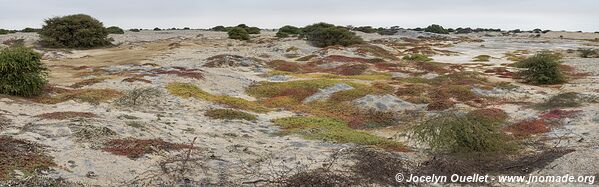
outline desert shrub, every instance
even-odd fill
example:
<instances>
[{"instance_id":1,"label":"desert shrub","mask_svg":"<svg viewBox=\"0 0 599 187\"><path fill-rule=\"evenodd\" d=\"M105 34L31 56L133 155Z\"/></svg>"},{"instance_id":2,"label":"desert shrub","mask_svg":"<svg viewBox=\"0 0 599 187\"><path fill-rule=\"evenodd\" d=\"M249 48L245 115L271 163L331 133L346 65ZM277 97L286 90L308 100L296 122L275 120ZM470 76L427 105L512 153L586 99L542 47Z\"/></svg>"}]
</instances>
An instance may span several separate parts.
<instances>
[{"instance_id":1,"label":"desert shrub","mask_svg":"<svg viewBox=\"0 0 599 187\"><path fill-rule=\"evenodd\" d=\"M240 27L236 27L227 32L230 39L245 40L249 40L250 38L250 36L248 32L244 29Z\"/></svg>"},{"instance_id":2,"label":"desert shrub","mask_svg":"<svg viewBox=\"0 0 599 187\"><path fill-rule=\"evenodd\" d=\"M422 62L426 62L434 60L426 55L422 54L410 54L412 55L407 55L402 58L404 60L413 61Z\"/></svg>"},{"instance_id":3,"label":"desert shrub","mask_svg":"<svg viewBox=\"0 0 599 187\"><path fill-rule=\"evenodd\" d=\"M447 113L431 119L415 127L413 130L415 138L429 145L434 151L445 152L497 152L510 150L513 146L511 146L507 136L500 130L501 123L491 121L472 115L463 115Z\"/></svg>"},{"instance_id":4,"label":"desert shrub","mask_svg":"<svg viewBox=\"0 0 599 187\"><path fill-rule=\"evenodd\" d=\"M474 57L472 61L475 62L489 62L489 61L491 58L491 56L487 55L479 55L475 57Z\"/></svg>"},{"instance_id":5,"label":"desert shrub","mask_svg":"<svg viewBox=\"0 0 599 187\"><path fill-rule=\"evenodd\" d=\"M437 33L438 34L449 34L449 31L448 31L441 26L436 24L432 24L434 25L431 25L424 29L425 32Z\"/></svg>"},{"instance_id":6,"label":"desert shrub","mask_svg":"<svg viewBox=\"0 0 599 187\"><path fill-rule=\"evenodd\" d=\"M12 38L8 39L2 42L2 44L6 45L10 47L24 46L25 44L25 40L22 38Z\"/></svg>"},{"instance_id":7,"label":"desert shrub","mask_svg":"<svg viewBox=\"0 0 599 187\"><path fill-rule=\"evenodd\" d=\"M129 138L127 139L114 139L104 143L103 151L109 152L116 155L126 156L131 159L136 159L148 154L156 153L162 151L174 151L184 149L191 149L195 148L191 145L173 143L167 142L161 139L148 139L146 140Z\"/></svg>"},{"instance_id":8,"label":"desert shrub","mask_svg":"<svg viewBox=\"0 0 599 187\"><path fill-rule=\"evenodd\" d=\"M580 53L580 57L585 58L598 58L599 56L599 50L595 49L583 48L578 49L578 50Z\"/></svg>"},{"instance_id":9,"label":"desert shrub","mask_svg":"<svg viewBox=\"0 0 599 187\"><path fill-rule=\"evenodd\" d=\"M138 29L129 29L129 31L134 32L139 32L142 30Z\"/></svg>"},{"instance_id":10,"label":"desert shrub","mask_svg":"<svg viewBox=\"0 0 599 187\"><path fill-rule=\"evenodd\" d=\"M161 96L161 93L162 94L160 90L156 88L148 87L150 88L136 88L129 91L115 102L119 104L127 106L135 106L139 104L145 104L155 98Z\"/></svg>"},{"instance_id":11,"label":"desert shrub","mask_svg":"<svg viewBox=\"0 0 599 187\"><path fill-rule=\"evenodd\" d=\"M11 32L8 30L4 29L0 29L0 35L8 34Z\"/></svg>"},{"instance_id":12,"label":"desert shrub","mask_svg":"<svg viewBox=\"0 0 599 187\"><path fill-rule=\"evenodd\" d=\"M205 116L216 119L226 119L230 120L237 119L252 121L258 120L256 116L245 112L229 109L211 109L213 110L208 110L205 114Z\"/></svg>"},{"instance_id":13,"label":"desert shrub","mask_svg":"<svg viewBox=\"0 0 599 187\"><path fill-rule=\"evenodd\" d=\"M302 31L301 30L300 28L288 25L281 27L276 34L276 37L283 38L289 37L292 36L296 36L300 35Z\"/></svg>"},{"instance_id":14,"label":"desert shrub","mask_svg":"<svg viewBox=\"0 0 599 187\"><path fill-rule=\"evenodd\" d=\"M41 55L31 49L21 46L2 49L0 52L0 94L5 94L23 96L33 96L41 94L44 86L47 82L46 77L46 69L41 62Z\"/></svg>"},{"instance_id":15,"label":"desert shrub","mask_svg":"<svg viewBox=\"0 0 599 187\"><path fill-rule=\"evenodd\" d=\"M112 26L107 28L106 29L109 34L124 34L124 30L119 27L115 26Z\"/></svg>"},{"instance_id":16,"label":"desert shrub","mask_svg":"<svg viewBox=\"0 0 599 187\"><path fill-rule=\"evenodd\" d=\"M157 27L156 27L152 30L157 31L161 31L163 29L161 29Z\"/></svg>"},{"instance_id":17,"label":"desert shrub","mask_svg":"<svg viewBox=\"0 0 599 187\"><path fill-rule=\"evenodd\" d=\"M393 29L389 29L379 28L377 31L378 34L383 35L395 35L398 31L399 30Z\"/></svg>"},{"instance_id":18,"label":"desert shrub","mask_svg":"<svg viewBox=\"0 0 599 187\"><path fill-rule=\"evenodd\" d=\"M582 106L582 100L581 96L577 93L573 92L568 92L566 93L562 93L551 97L547 100L545 102L534 105L534 108L540 109L541 110L557 108L566 108L577 107Z\"/></svg>"},{"instance_id":19,"label":"desert shrub","mask_svg":"<svg viewBox=\"0 0 599 187\"><path fill-rule=\"evenodd\" d=\"M517 67L526 69L519 72L520 76L527 82L534 84L549 84L564 83L565 79L564 75L560 69L560 58L554 54L544 53L540 53L525 59L519 62L518 63Z\"/></svg>"},{"instance_id":20,"label":"desert shrub","mask_svg":"<svg viewBox=\"0 0 599 187\"><path fill-rule=\"evenodd\" d=\"M247 34L260 34L261 29L257 27L249 27L245 30L249 33Z\"/></svg>"},{"instance_id":21,"label":"desert shrub","mask_svg":"<svg viewBox=\"0 0 599 187\"><path fill-rule=\"evenodd\" d=\"M60 17L56 17L45 20L45 24L40 32L41 42L44 46L51 47L83 48L87 48L100 47L110 45L110 40L108 37L108 32L101 22L88 15L79 14Z\"/></svg>"},{"instance_id":22,"label":"desert shrub","mask_svg":"<svg viewBox=\"0 0 599 187\"><path fill-rule=\"evenodd\" d=\"M367 33L373 33L377 32L377 29L375 29L371 26L362 26L360 27L356 27L351 30L353 30L362 32Z\"/></svg>"},{"instance_id":23,"label":"desert shrub","mask_svg":"<svg viewBox=\"0 0 599 187\"><path fill-rule=\"evenodd\" d=\"M304 28L302 30L305 37L311 44L317 47L324 47L336 45L348 46L350 45L363 43L363 39L357 36L346 28L339 27L335 27L334 25L323 23L316 23L318 24L311 25Z\"/></svg>"},{"instance_id":24,"label":"desert shrub","mask_svg":"<svg viewBox=\"0 0 599 187\"><path fill-rule=\"evenodd\" d=\"M226 27L222 26L216 26L210 29L212 31L227 32L228 30Z\"/></svg>"},{"instance_id":25,"label":"desert shrub","mask_svg":"<svg viewBox=\"0 0 599 187\"><path fill-rule=\"evenodd\" d=\"M28 33L38 32L42 30L40 29L36 29L28 27L23 29L22 28L21 32Z\"/></svg>"}]
</instances>

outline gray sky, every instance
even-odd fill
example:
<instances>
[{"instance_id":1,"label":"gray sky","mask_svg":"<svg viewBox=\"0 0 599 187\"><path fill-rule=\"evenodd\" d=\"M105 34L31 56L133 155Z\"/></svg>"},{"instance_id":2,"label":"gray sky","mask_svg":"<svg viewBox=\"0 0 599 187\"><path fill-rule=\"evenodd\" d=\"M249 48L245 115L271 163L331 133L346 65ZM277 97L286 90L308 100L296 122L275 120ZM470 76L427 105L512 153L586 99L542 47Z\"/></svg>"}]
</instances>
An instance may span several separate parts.
<instances>
[{"instance_id":1,"label":"gray sky","mask_svg":"<svg viewBox=\"0 0 599 187\"><path fill-rule=\"evenodd\" d=\"M36 0L0 0L0 28L19 29L26 27L41 27L45 18L83 12L99 19L107 26L116 25L125 28L168 28L175 27L208 28L218 25L234 25L241 23L264 28L277 28L287 24L301 26L322 21L342 25L400 26L408 28L425 26L435 23L448 27L474 27L512 29L518 28L527 30L536 28L556 30L587 31L599 31L599 0L499 0L493 1L475 0L308 0L283 1L279 0Z\"/></svg>"}]
</instances>

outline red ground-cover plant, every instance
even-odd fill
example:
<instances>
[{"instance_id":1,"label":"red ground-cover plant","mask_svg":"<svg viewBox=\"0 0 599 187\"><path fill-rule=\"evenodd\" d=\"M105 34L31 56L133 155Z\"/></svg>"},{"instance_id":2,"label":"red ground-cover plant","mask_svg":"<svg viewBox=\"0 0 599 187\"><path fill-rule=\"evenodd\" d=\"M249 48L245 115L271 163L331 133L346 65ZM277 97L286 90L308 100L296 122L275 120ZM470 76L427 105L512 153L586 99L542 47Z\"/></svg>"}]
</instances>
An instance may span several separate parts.
<instances>
[{"instance_id":1,"label":"red ground-cover plant","mask_svg":"<svg viewBox=\"0 0 599 187\"><path fill-rule=\"evenodd\" d=\"M527 137L531 135L538 134L546 133L550 131L549 125L548 124L545 120L541 119L535 119L531 120L526 120L518 122L507 127L505 130L513 135L517 137Z\"/></svg>"},{"instance_id":2,"label":"red ground-cover plant","mask_svg":"<svg viewBox=\"0 0 599 187\"><path fill-rule=\"evenodd\" d=\"M561 119L566 118L573 117L583 111L579 110L566 110L558 109L554 109L547 112L541 114L540 118L545 119Z\"/></svg>"}]
</instances>

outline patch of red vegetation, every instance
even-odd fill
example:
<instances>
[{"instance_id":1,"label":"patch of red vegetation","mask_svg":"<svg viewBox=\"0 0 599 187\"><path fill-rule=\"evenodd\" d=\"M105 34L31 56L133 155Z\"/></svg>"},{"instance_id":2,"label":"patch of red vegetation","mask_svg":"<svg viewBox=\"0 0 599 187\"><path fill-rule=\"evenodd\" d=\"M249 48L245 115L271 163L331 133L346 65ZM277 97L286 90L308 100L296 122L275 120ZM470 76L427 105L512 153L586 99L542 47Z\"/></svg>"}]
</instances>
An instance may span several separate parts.
<instances>
[{"instance_id":1,"label":"patch of red vegetation","mask_svg":"<svg viewBox=\"0 0 599 187\"><path fill-rule=\"evenodd\" d=\"M499 77L504 78L512 78L514 77L514 73L507 70L507 68L503 67L495 67L497 68L490 69L485 71L484 73L492 73L499 76Z\"/></svg>"},{"instance_id":2,"label":"patch of red vegetation","mask_svg":"<svg viewBox=\"0 0 599 187\"><path fill-rule=\"evenodd\" d=\"M338 55L331 55L320 59L319 61L323 61L321 63L337 62L356 63L367 63L371 62L371 60L363 58L355 57L350 57Z\"/></svg>"},{"instance_id":3,"label":"patch of red vegetation","mask_svg":"<svg viewBox=\"0 0 599 187\"><path fill-rule=\"evenodd\" d=\"M509 117L507 113L501 109L495 108L484 108L486 109L481 109L475 110L470 112L469 115L471 115L479 117L484 118L495 121L503 121L505 120Z\"/></svg>"},{"instance_id":4,"label":"patch of red vegetation","mask_svg":"<svg viewBox=\"0 0 599 187\"><path fill-rule=\"evenodd\" d=\"M301 101L310 96L314 94L319 91L318 89L314 88L290 88L283 91L277 95L274 96L277 97L282 97L287 96L296 100L297 101Z\"/></svg>"},{"instance_id":5,"label":"patch of red vegetation","mask_svg":"<svg viewBox=\"0 0 599 187\"><path fill-rule=\"evenodd\" d=\"M44 119L49 119L62 120L76 118L93 118L97 117L97 115L93 113L87 112L80 112L68 111L66 112L54 112L41 114L36 116L37 117Z\"/></svg>"},{"instance_id":6,"label":"patch of red vegetation","mask_svg":"<svg viewBox=\"0 0 599 187\"><path fill-rule=\"evenodd\" d=\"M546 133L550 131L550 129L548 123L543 119L535 119L533 120L527 120L516 123L511 125L505 129L507 132L511 132L514 136L519 137L527 137L531 135L538 134Z\"/></svg>"},{"instance_id":7,"label":"patch of red vegetation","mask_svg":"<svg viewBox=\"0 0 599 187\"><path fill-rule=\"evenodd\" d=\"M406 65L404 65L399 63L391 62L383 62L379 63L375 63L374 66L376 69L385 71L398 72L403 71L400 69Z\"/></svg>"},{"instance_id":8,"label":"patch of red vegetation","mask_svg":"<svg viewBox=\"0 0 599 187\"><path fill-rule=\"evenodd\" d=\"M48 168L56 165L53 161L52 157L43 154L42 146L35 143L23 140L19 140L8 136L0 136L0 181L11 178L10 174L15 170L19 170L23 172L29 173L33 173L41 169L48 169Z\"/></svg>"},{"instance_id":9,"label":"patch of red vegetation","mask_svg":"<svg viewBox=\"0 0 599 187\"><path fill-rule=\"evenodd\" d=\"M348 76L355 75L359 75L363 73L367 70L369 66L365 64L346 64L333 69L333 70L335 74Z\"/></svg>"},{"instance_id":10,"label":"patch of red vegetation","mask_svg":"<svg viewBox=\"0 0 599 187\"><path fill-rule=\"evenodd\" d=\"M569 110L555 109L548 112L541 114L540 118L545 119L560 119L573 117L583 111L579 110Z\"/></svg>"},{"instance_id":11,"label":"patch of red vegetation","mask_svg":"<svg viewBox=\"0 0 599 187\"><path fill-rule=\"evenodd\" d=\"M117 155L126 156L129 158L134 159L139 158L147 154L151 154L160 151L169 151L185 149L191 149L195 148L192 145L178 144L166 142L161 139L151 139L145 140L129 138L130 139L117 139L111 140L105 143L103 150L111 153Z\"/></svg>"},{"instance_id":12,"label":"patch of red vegetation","mask_svg":"<svg viewBox=\"0 0 599 187\"><path fill-rule=\"evenodd\" d=\"M195 79L199 80L204 78L203 73L198 69L187 69L183 68L177 69L177 68L174 70L165 70L159 69L150 71L154 74L162 74L175 75L180 77L184 77L188 78Z\"/></svg>"},{"instance_id":13,"label":"patch of red vegetation","mask_svg":"<svg viewBox=\"0 0 599 187\"><path fill-rule=\"evenodd\" d=\"M302 65L298 64L299 63L290 62L282 60L274 60L267 63L268 66L276 70L282 71L293 72L297 73L298 72L302 71Z\"/></svg>"}]
</instances>

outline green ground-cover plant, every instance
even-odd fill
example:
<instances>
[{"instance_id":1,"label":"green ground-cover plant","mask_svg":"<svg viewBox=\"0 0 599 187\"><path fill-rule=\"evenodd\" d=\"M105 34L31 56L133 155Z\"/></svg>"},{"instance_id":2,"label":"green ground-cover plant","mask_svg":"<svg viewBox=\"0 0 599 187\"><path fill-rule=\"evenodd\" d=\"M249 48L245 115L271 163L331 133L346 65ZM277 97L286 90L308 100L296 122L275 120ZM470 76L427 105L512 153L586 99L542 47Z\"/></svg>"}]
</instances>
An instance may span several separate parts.
<instances>
[{"instance_id":1,"label":"green ground-cover plant","mask_svg":"<svg viewBox=\"0 0 599 187\"><path fill-rule=\"evenodd\" d=\"M167 86L167 90L172 94L181 97L186 98L193 97L191 98L201 99L213 102L237 109L246 110L257 112L268 112L268 109L254 102L248 101L244 99L235 97L227 96L223 96L213 95L200 89L200 88L191 84L181 83L172 83Z\"/></svg>"},{"instance_id":2,"label":"green ground-cover plant","mask_svg":"<svg viewBox=\"0 0 599 187\"><path fill-rule=\"evenodd\" d=\"M424 62L428 62L434 60L426 55L422 54L410 54L412 55L407 55L402 58L404 60L411 61Z\"/></svg>"},{"instance_id":3,"label":"green ground-cover plant","mask_svg":"<svg viewBox=\"0 0 599 187\"><path fill-rule=\"evenodd\" d=\"M273 121L275 124L283 128L285 134L298 134L308 139L320 140L338 143L352 143L360 145L370 145L392 150L405 150L404 146L398 142L388 140L382 137L376 136L364 131L356 130L349 128L345 122L329 118L309 117L289 117L287 118L281 118Z\"/></svg>"},{"instance_id":4,"label":"green ground-cover plant","mask_svg":"<svg viewBox=\"0 0 599 187\"><path fill-rule=\"evenodd\" d=\"M539 103L532 106L535 108L540 110L544 110L558 108L567 108L578 107L582 106L582 100L581 96L577 93L573 92L565 92L567 93L562 93L551 97L543 103Z\"/></svg>"},{"instance_id":5,"label":"green ground-cover plant","mask_svg":"<svg viewBox=\"0 0 599 187\"><path fill-rule=\"evenodd\" d=\"M231 120L238 119L250 121L254 121L258 119L255 115L240 111L229 109L212 109L207 111L206 110L205 116L216 119L226 119Z\"/></svg>"},{"instance_id":6,"label":"green ground-cover plant","mask_svg":"<svg viewBox=\"0 0 599 187\"><path fill-rule=\"evenodd\" d=\"M520 76L527 82L533 84L556 84L565 82L566 80L564 73L560 69L560 61L561 57L557 55L549 53L540 53L533 56L527 58L517 63L515 66L524 69L519 72Z\"/></svg>"},{"instance_id":7,"label":"green ground-cover plant","mask_svg":"<svg viewBox=\"0 0 599 187\"><path fill-rule=\"evenodd\" d=\"M45 24L40 32L42 46L50 47L63 48L63 47L70 48L90 48L106 46L111 44L111 41L108 37L108 32L101 22L88 15L78 14L59 17L55 17L45 20Z\"/></svg>"},{"instance_id":8,"label":"green ground-cover plant","mask_svg":"<svg viewBox=\"0 0 599 187\"><path fill-rule=\"evenodd\" d=\"M46 69L41 61L41 55L31 49L21 46L2 49L0 52L0 94L5 94L23 96L33 96L40 95L47 82L46 77L47 76Z\"/></svg>"}]
</instances>

